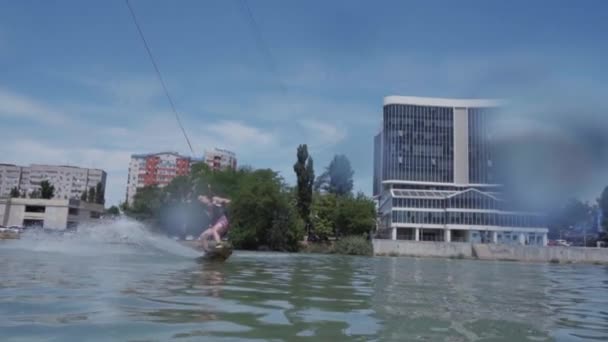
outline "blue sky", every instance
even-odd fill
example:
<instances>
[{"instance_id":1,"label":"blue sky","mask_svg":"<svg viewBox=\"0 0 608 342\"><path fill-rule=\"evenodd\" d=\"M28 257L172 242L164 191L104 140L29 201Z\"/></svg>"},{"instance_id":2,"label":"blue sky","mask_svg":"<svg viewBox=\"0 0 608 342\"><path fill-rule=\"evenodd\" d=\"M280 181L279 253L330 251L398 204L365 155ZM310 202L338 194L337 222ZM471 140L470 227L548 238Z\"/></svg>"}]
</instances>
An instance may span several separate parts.
<instances>
[{"instance_id":1,"label":"blue sky","mask_svg":"<svg viewBox=\"0 0 608 342\"><path fill-rule=\"evenodd\" d=\"M603 100L608 78L605 65L608 55L606 40L608 2L595 1L247 1L275 63L276 72L258 45L241 1L154 1L130 0L199 156L205 148L217 146L236 151L240 164L279 170L289 182L293 180L292 168L298 143L309 143L318 174L335 153L344 153L351 159L355 172L355 188L370 194L372 183L372 138L380 125L383 96L400 95L448 97L506 97L521 105L518 115L539 120L553 113L557 104L568 103L573 110L554 119L557 135L581 115L592 128L607 128ZM0 137L0 163L65 163L105 169L109 173L107 199L112 205L124 199L129 155L135 153L171 150L189 154L124 2L120 0L91 1L8 1L0 4ZM593 168L604 167L605 150L589 151ZM508 129L535 126L519 121Z\"/></svg>"}]
</instances>

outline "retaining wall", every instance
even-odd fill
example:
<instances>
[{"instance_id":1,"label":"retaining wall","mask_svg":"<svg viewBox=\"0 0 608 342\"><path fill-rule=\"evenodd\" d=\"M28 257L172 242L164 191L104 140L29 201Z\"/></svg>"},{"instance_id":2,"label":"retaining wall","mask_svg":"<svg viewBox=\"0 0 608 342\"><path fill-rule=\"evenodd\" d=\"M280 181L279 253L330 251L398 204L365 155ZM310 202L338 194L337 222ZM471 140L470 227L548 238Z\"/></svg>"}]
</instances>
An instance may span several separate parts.
<instances>
[{"instance_id":1,"label":"retaining wall","mask_svg":"<svg viewBox=\"0 0 608 342\"><path fill-rule=\"evenodd\" d=\"M595 263L608 264L608 248L557 247L522 246L518 245L483 244L432 242L378 239L373 239L374 255L414 256L419 257L469 258L484 260L505 260L535 262L584 263Z\"/></svg>"},{"instance_id":2,"label":"retaining wall","mask_svg":"<svg viewBox=\"0 0 608 342\"><path fill-rule=\"evenodd\" d=\"M374 255L394 255L407 256L430 257L444 257L448 258L453 257L468 258L472 258L472 249L470 243L460 243L456 242L452 243L436 242L399 240L375 239L373 241Z\"/></svg>"},{"instance_id":3,"label":"retaining wall","mask_svg":"<svg viewBox=\"0 0 608 342\"><path fill-rule=\"evenodd\" d=\"M519 246L515 245L484 244L476 244L472 246L473 250L473 256L479 259L488 260L515 260L520 261L543 262L578 263L602 263L608 264L608 248L559 247L555 246L547 247Z\"/></svg>"}]
</instances>

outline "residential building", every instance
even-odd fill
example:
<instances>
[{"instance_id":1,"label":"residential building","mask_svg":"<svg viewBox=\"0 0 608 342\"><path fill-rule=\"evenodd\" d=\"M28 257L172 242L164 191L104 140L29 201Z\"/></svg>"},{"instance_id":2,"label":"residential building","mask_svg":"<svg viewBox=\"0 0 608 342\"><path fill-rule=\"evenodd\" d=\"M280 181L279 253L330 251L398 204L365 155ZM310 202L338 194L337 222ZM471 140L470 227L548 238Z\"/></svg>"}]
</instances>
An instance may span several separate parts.
<instances>
[{"instance_id":1,"label":"residential building","mask_svg":"<svg viewBox=\"0 0 608 342\"><path fill-rule=\"evenodd\" d=\"M374 139L374 195L378 201L380 217L378 234L391 239L507 243L546 245L548 229L542 214L529 211L506 199L499 175L499 157L492 142L491 122L494 116L499 115L499 101L480 99L471 100L396 96L384 97L382 130Z\"/></svg>"},{"instance_id":2,"label":"residential building","mask_svg":"<svg viewBox=\"0 0 608 342\"><path fill-rule=\"evenodd\" d=\"M89 203L80 200L68 199L40 199L18 198L6 198L0 200L0 224L6 226L37 227L61 230L70 229L74 229L79 225L100 218L104 210L103 204Z\"/></svg>"},{"instance_id":3,"label":"residential building","mask_svg":"<svg viewBox=\"0 0 608 342\"><path fill-rule=\"evenodd\" d=\"M150 154L136 154L131 156L126 195L127 203L132 204L134 197L138 190L146 186L150 186L155 185L161 187L168 185L175 177L188 175L193 161L191 157L183 156L175 152L161 152Z\"/></svg>"},{"instance_id":4,"label":"residential building","mask_svg":"<svg viewBox=\"0 0 608 342\"><path fill-rule=\"evenodd\" d=\"M9 197L12 189L15 188L19 188L22 174L22 167L14 165L8 164L0 164L0 198Z\"/></svg>"},{"instance_id":5,"label":"residential building","mask_svg":"<svg viewBox=\"0 0 608 342\"><path fill-rule=\"evenodd\" d=\"M84 191L101 183L105 196L105 191L107 174L104 170L67 166L33 164L28 166L19 166L7 164L0 164L0 198L5 197L9 197L11 189L17 187L21 194L28 195L37 190L40 190L40 183L46 180L54 186L55 190L54 199L79 199Z\"/></svg>"},{"instance_id":6,"label":"residential building","mask_svg":"<svg viewBox=\"0 0 608 342\"><path fill-rule=\"evenodd\" d=\"M212 150L205 150L204 156L204 160L207 165L213 170L224 170L229 168L233 169L237 169L237 161L235 153L224 149L215 148Z\"/></svg>"}]
</instances>

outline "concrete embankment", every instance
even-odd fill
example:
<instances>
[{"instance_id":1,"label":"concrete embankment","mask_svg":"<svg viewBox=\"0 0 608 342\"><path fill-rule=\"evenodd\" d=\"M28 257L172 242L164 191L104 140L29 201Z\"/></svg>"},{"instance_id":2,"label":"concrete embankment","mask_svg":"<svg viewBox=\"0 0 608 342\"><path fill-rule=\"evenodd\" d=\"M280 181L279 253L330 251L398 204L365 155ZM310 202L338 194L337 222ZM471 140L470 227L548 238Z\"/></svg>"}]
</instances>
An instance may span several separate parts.
<instances>
[{"instance_id":1,"label":"concrete embankment","mask_svg":"<svg viewBox=\"0 0 608 342\"><path fill-rule=\"evenodd\" d=\"M533 262L578 263L585 263L608 264L608 248L557 247L546 247L492 244L483 244L432 242L421 242L401 240L393 240L373 239L374 255L429 257L458 258L465 258L485 260L503 260Z\"/></svg>"}]
</instances>

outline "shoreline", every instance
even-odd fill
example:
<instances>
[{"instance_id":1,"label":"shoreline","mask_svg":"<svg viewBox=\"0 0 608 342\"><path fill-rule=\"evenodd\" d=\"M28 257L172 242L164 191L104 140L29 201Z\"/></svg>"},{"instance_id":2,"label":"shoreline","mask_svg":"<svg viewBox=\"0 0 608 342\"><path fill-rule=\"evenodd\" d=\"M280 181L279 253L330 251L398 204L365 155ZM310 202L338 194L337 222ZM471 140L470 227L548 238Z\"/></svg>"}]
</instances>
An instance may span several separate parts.
<instances>
[{"instance_id":1,"label":"shoreline","mask_svg":"<svg viewBox=\"0 0 608 342\"><path fill-rule=\"evenodd\" d=\"M496 244L479 244L452 242L448 243L440 242L373 239L372 243L374 248L374 256L428 257L433 258L482 260L501 261L515 261L560 264L583 264L608 265L608 248L562 247L546 247Z\"/></svg>"}]
</instances>

